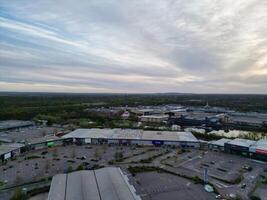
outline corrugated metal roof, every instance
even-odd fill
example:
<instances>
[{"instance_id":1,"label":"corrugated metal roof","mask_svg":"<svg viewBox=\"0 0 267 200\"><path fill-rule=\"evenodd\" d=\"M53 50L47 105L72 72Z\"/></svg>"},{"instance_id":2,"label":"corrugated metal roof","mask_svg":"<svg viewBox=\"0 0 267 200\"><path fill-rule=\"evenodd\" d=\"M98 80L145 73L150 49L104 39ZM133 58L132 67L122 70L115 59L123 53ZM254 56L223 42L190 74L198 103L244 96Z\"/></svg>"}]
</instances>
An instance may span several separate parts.
<instances>
[{"instance_id":1,"label":"corrugated metal roof","mask_svg":"<svg viewBox=\"0 0 267 200\"><path fill-rule=\"evenodd\" d=\"M94 173L94 171L76 171L78 172L74 172L67 175L67 181L66 196L65 200L80 200L78 199L85 200L100 200L97 184Z\"/></svg>"},{"instance_id":2,"label":"corrugated metal roof","mask_svg":"<svg viewBox=\"0 0 267 200\"><path fill-rule=\"evenodd\" d=\"M267 151L267 140L266 139L262 139L258 141L253 145L252 144L251 149L254 149L257 150L255 149Z\"/></svg>"},{"instance_id":3,"label":"corrugated metal roof","mask_svg":"<svg viewBox=\"0 0 267 200\"><path fill-rule=\"evenodd\" d=\"M141 198L135 194L135 191L132 186L129 185L129 183L119 168L113 167L109 167L91 171L79 171L68 174L62 174L54 176L51 185L48 197L48 200L111 200L141 200Z\"/></svg>"},{"instance_id":4,"label":"corrugated metal roof","mask_svg":"<svg viewBox=\"0 0 267 200\"><path fill-rule=\"evenodd\" d=\"M78 129L68 134L63 136L63 138L96 138L117 139L124 139L145 140L154 140L173 141L182 141L195 142L199 142L191 132L187 132L167 131L146 131L134 129Z\"/></svg>"},{"instance_id":5,"label":"corrugated metal roof","mask_svg":"<svg viewBox=\"0 0 267 200\"><path fill-rule=\"evenodd\" d=\"M256 143L256 141L252 140L243 139L239 138L235 138L237 139L232 140L229 142L228 143L232 145L247 147L249 148L250 146Z\"/></svg>"},{"instance_id":6,"label":"corrugated metal roof","mask_svg":"<svg viewBox=\"0 0 267 200\"><path fill-rule=\"evenodd\" d=\"M223 147L225 143L227 143L231 141L231 139L223 138L222 139L215 141L211 142L212 145L222 146Z\"/></svg>"},{"instance_id":7,"label":"corrugated metal roof","mask_svg":"<svg viewBox=\"0 0 267 200\"><path fill-rule=\"evenodd\" d=\"M48 197L48 200L65 200L65 195L66 185L67 175L63 174L57 174L59 175L55 175L52 180Z\"/></svg>"}]
</instances>

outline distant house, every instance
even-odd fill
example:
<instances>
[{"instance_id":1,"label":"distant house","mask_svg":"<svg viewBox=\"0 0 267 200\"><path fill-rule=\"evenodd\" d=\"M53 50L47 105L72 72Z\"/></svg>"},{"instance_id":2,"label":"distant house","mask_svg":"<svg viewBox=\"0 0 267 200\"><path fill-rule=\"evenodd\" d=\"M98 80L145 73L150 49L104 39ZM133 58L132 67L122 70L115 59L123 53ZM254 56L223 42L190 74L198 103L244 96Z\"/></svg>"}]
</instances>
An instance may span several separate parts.
<instances>
[{"instance_id":1,"label":"distant house","mask_svg":"<svg viewBox=\"0 0 267 200\"><path fill-rule=\"evenodd\" d=\"M130 112L126 111L121 115L122 120L123 119L128 119L130 116Z\"/></svg>"}]
</instances>

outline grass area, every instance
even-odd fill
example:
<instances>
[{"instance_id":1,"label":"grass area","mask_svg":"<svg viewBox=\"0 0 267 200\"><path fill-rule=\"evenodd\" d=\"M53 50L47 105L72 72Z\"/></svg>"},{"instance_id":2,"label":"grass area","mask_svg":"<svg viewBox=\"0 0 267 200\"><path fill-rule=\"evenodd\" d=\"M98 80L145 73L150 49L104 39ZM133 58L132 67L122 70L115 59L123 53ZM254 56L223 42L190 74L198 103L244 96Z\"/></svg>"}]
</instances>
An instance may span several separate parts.
<instances>
[{"instance_id":1,"label":"grass area","mask_svg":"<svg viewBox=\"0 0 267 200\"><path fill-rule=\"evenodd\" d=\"M149 157L149 158L138 160L140 161L131 161L130 163L136 164L137 163L141 163L145 164L152 163L154 159L155 159L171 152L168 150L167 150L165 152L155 155ZM141 152L140 154L136 154L139 155L144 154L150 151L154 151L153 150L149 150L145 152Z\"/></svg>"},{"instance_id":2,"label":"grass area","mask_svg":"<svg viewBox=\"0 0 267 200\"><path fill-rule=\"evenodd\" d=\"M4 182L0 180L0 189L5 186L5 183Z\"/></svg>"},{"instance_id":3,"label":"grass area","mask_svg":"<svg viewBox=\"0 0 267 200\"><path fill-rule=\"evenodd\" d=\"M112 122L115 127L128 128L133 127L136 123L136 122L128 120L112 120Z\"/></svg>"},{"instance_id":4,"label":"grass area","mask_svg":"<svg viewBox=\"0 0 267 200\"><path fill-rule=\"evenodd\" d=\"M52 177L44 177L36 181L31 181L26 183L10 186L1 188L1 190L3 190L15 188L25 187L29 185L38 183L45 182L50 183L52 179Z\"/></svg>"},{"instance_id":5,"label":"grass area","mask_svg":"<svg viewBox=\"0 0 267 200\"><path fill-rule=\"evenodd\" d=\"M148 150L133 154L134 155L125 156L124 157L122 152L116 152L115 155L115 160L110 160L109 163L110 164L112 165L117 162L118 163L125 161L126 159L141 155L142 155L150 151L155 151L152 149L148 149ZM134 162L130 162L133 163L139 163L136 161L132 161Z\"/></svg>"},{"instance_id":6,"label":"grass area","mask_svg":"<svg viewBox=\"0 0 267 200\"><path fill-rule=\"evenodd\" d=\"M133 167L131 165L128 169L129 172L133 175L135 175L137 173L141 173L155 171L160 173L161 172L169 173L170 174L181 177L192 180L195 184L204 184L203 181L203 180L196 176L192 177L185 175L180 174L169 171L158 167L148 166L137 166Z\"/></svg>"},{"instance_id":7,"label":"grass area","mask_svg":"<svg viewBox=\"0 0 267 200\"><path fill-rule=\"evenodd\" d=\"M170 151L167 150L166 152L155 155L150 157L146 159L142 159L141 158L140 163L150 163L155 159L164 155L170 152Z\"/></svg>"},{"instance_id":8,"label":"grass area","mask_svg":"<svg viewBox=\"0 0 267 200\"><path fill-rule=\"evenodd\" d=\"M241 174L233 180L229 180L231 181L227 180L213 176L210 176L213 178L225 183L230 184L239 184L243 179L243 175Z\"/></svg>"},{"instance_id":9,"label":"grass area","mask_svg":"<svg viewBox=\"0 0 267 200\"><path fill-rule=\"evenodd\" d=\"M258 198L260 197L254 195L254 192L259 188L262 186L267 184L267 177L262 175L260 175L260 176L256 183L254 187L251 191L249 195L251 200L259 200L262 198Z\"/></svg>"},{"instance_id":10,"label":"grass area","mask_svg":"<svg viewBox=\"0 0 267 200\"><path fill-rule=\"evenodd\" d=\"M39 156L33 155L35 156L31 156L25 157L25 160L36 159L41 158L41 156Z\"/></svg>"},{"instance_id":11,"label":"grass area","mask_svg":"<svg viewBox=\"0 0 267 200\"><path fill-rule=\"evenodd\" d=\"M129 166L128 169L129 173L130 172L134 177L136 173L150 172L153 171L161 172L163 170L157 167L147 166L134 166L136 167Z\"/></svg>"},{"instance_id":12,"label":"grass area","mask_svg":"<svg viewBox=\"0 0 267 200\"><path fill-rule=\"evenodd\" d=\"M38 194L44 193L49 191L50 187L51 186L43 186L45 187L35 188L31 190L27 191L27 193L24 193L20 187L17 187L14 194L11 198L10 200L26 200Z\"/></svg>"}]
</instances>

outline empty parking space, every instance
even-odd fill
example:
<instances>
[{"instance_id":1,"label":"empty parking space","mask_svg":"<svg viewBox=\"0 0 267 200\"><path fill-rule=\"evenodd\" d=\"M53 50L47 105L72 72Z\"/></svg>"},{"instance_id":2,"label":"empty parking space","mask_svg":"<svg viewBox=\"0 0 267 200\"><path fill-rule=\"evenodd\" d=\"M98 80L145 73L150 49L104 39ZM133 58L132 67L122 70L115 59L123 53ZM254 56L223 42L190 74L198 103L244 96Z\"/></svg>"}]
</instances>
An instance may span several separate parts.
<instances>
[{"instance_id":1,"label":"empty parking space","mask_svg":"<svg viewBox=\"0 0 267 200\"><path fill-rule=\"evenodd\" d=\"M199 200L203 200L216 199L214 194L207 193L204 189L202 185L192 183L186 179L176 176L170 174L153 172L149 172L147 173L141 173L136 176L136 180L139 184L139 186L143 188L143 194L144 199L155 200L160 200L164 199L173 200L181 199L186 200L193 200L197 199Z\"/></svg>"}]
</instances>

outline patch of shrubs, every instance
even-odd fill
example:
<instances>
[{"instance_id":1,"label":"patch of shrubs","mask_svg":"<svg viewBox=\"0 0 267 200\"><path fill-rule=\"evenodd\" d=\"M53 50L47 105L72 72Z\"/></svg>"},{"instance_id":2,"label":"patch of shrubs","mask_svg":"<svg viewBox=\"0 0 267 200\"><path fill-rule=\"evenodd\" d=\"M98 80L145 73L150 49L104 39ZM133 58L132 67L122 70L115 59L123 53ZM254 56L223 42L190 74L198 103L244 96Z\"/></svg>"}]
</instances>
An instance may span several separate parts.
<instances>
[{"instance_id":1,"label":"patch of shrubs","mask_svg":"<svg viewBox=\"0 0 267 200\"><path fill-rule=\"evenodd\" d=\"M35 159L42 158L39 156L34 155L32 156L25 157L25 160Z\"/></svg>"}]
</instances>

